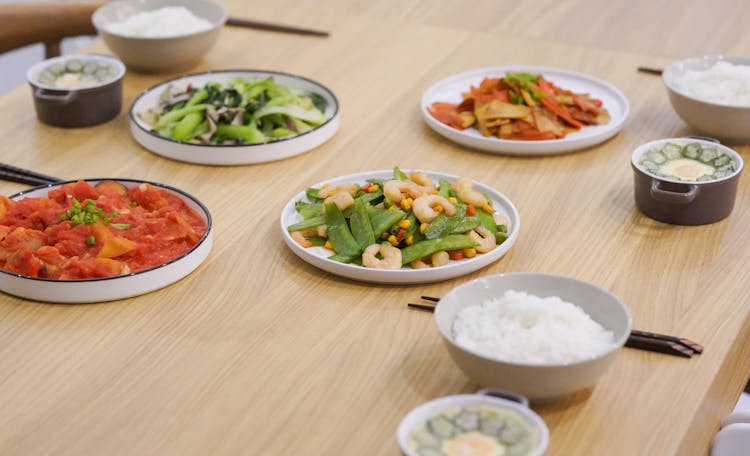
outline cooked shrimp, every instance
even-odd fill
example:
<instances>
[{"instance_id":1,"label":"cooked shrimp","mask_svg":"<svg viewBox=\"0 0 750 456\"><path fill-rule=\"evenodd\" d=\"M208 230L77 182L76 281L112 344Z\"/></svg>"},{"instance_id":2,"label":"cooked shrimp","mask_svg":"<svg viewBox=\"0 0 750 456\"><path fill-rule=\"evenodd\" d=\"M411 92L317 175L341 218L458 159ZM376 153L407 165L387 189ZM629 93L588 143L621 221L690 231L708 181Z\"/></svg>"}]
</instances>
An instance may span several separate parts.
<instances>
[{"instance_id":1,"label":"cooked shrimp","mask_svg":"<svg viewBox=\"0 0 750 456\"><path fill-rule=\"evenodd\" d=\"M491 214L495 211L489 204L486 197L480 192L473 188L473 181L467 178L459 178L452 186L459 199L468 204L473 204L475 207L480 208Z\"/></svg>"},{"instance_id":2,"label":"cooked shrimp","mask_svg":"<svg viewBox=\"0 0 750 456\"><path fill-rule=\"evenodd\" d=\"M423 193L418 184L411 181L405 180L389 180L384 185L383 191L384 195L395 203L400 203L404 198L404 194L412 198L419 198Z\"/></svg>"},{"instance_id":3,"label":"cooked shrimp","mask_svg":"<svg viewBox=\"0 0 750 456\"><path fill-rule=\"evenodd\" d=\"M483 226L479 226L468 233L468 236L474 241L479 244L476 248L475 246L476 251L480 253L485 253L490 251L496 247L496 238L493 233Z\"/></svg>"},{"instance_id":4,"label":"cooked shrimp","mask_svg":"<svg viewBox=\"0 0 750 456\"><path fill-rule=\"evenodd\" d=\"M431 257L431 261L432 267L437 267L446 265L449 261L449 254L445 251L440 251L435 253Z\"/></svg>"},{"instance_id":5,"label":"cooked shrimp","mask_svg":"<svg viewBox=\"0 0 750 456\"><path fill-rule=\"evenodd\" d=\"M417 171L412 173L408 176L410 180L420 186L420 188L424 193L431 194L435 193L437 191L437 187L428 175L422 172Z\"/></svg>"},{"instance_id":6,"label":"cooked shrimp","mask_svg":"<svg viewBox=\"0 0 750 456\"><path fill-rule=\"evenodd\" d=\"M454 205L444 197L437 195L427 195L415 198L413 205L413 211L415 216L423 223L429 223L437 217L440 211L444 211L447 216L455 215L456 209Z\"/></svg>"},{"instance_id":7,"label":"cooked shrimp","mask_svg":"<svg viewBox=\"0 0 750 456\"><path fill-rule=\"evenodd\" d=\"M320 189L318 193L318 198L326 198L330 196L334 195L340 192L344 192L348 193L352 196L357 193L358 188L355 183L346 183L342 184L325 186Z\"/></svg>"},{"instance_id":8,"label":"cooked shrimp","mask_svg":"<svg viewBox=\"0 0 750 456\"><path fill-rule=\"evenodd\" d=\"M322 224L315 227L313 227L303 230L291 232L291 238L301 246L301 247L306 248L312 247L312 244L309 240L310 237L327 237L328 233L328 228L326 224Z\"/></svg>"},{"instance_id":9,"label":"cooked shrimp","mask_svg":"<svg viewBox=\"0 0 750 456\"><path fill-rule=\"evenodd\" d=\"M332 202L342 211L354 204L354 198L349 192L344 191L342 192L337 192L332 195L327 197L324 201L325 203Z\"/></svg>"},{"instance_id":10,"label":"cooked shrimp","mask_svg":"<svg viewBox=\"0 0 750 456\"><path fill-rule=\"evenodd\" d=\"M502 215L498 213L493 214L493 219L498 226L503 225L508 226L508 222L507 218Z\"/></svg>"},{"instance_id":11,"label":"cooked shrimp","mask_svg":"<svg viewBox=\"0 0 750 456\"><path fill-rule=\"evenodd\" d=\"M381 244L372 244L365 249L362 258L362 264L366 267L380 269L400 269L402 265L402 259L401 250L400 250L389 243L383 243ZM376 257L379 253L382 257L382 259Z\"/></svg>"},{"instance_id":12,"label":"cooked shrimp","mask_svg":"<svg viewBox=\"0 0 750 456\"><path fill-rule=\"evenodd\" d=\"M414 269L423 269L431 267L421 259L420 260L416 260L409 263L410 267Z\"/></svg>"}]
</instances>

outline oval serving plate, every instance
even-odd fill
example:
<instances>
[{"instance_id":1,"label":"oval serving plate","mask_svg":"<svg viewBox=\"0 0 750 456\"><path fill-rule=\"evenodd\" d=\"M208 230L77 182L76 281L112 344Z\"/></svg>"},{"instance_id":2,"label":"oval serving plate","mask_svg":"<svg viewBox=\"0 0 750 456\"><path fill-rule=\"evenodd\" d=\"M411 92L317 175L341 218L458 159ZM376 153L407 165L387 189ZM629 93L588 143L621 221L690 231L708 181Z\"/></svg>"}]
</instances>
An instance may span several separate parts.
<instances>
[{"instance_id":1,"label":"oval serving plate","mask_svg":"<svg viewBox=\"0 0 750 456\"><path fill-rule=\"evenodd\" d=\"M129 274L112 277L70 280L60 280L31 277L0 270L0 291L14 296L37 301L60 303L93 303L127 298L151 292L171 284L185 277L198 267L207 258L212 246L212 220L209 211L198 199L183 191L166 185L142 180L111 178L83 179L92 185L105 180L111 180L121 183L129 188L142 183L147 183L164 190L182 199L188 207L202 217L206 224L206 231L198 242L186 253L158 266ZM16 200L26 197L45 197L50 190L76 180L73 180L37 187L12 195L11 199Z\"/></svg>"},{"instance_id":2,"label":"oval serving plate","mask_svg":"<svg viewBox=\"0 0 750 456\"><path fill-rule=\"evenodd\" d=\"M137 142L147 149L158 155L185 162L213 165L229 165L252 164L279 160L304 153L322 144L335 134L339 126L339 106L337 98L328 88L316 82L299 76L273 71L239 70L226 70L192 74L165 81L144 91L134 100L129 113L131 132ZM149 108L156 106L159 98L166 86L171 84L183 88L189 84L200 87L210 82L224 83L239 77L246 78L264 78L273 77L278 84L320 94L327 102L325 114L328 119L325 123L305 133L292 137L264 143L243 145L206 145L183 142L161 136L150 128L137 114L147 112Z\"/></svg>"},{"instance_id":3,"label":"oval serving plate","mask_svg":"<svg viewBox=\"0 0 750 456\"><path fill-rule=\"evenodd\" d=\"M629 113L629 102L621 91L607 82L577 72L542 66L503 66L477 69L451 76L437 82L427 89L421 98L421 109L422 115L428 126L441 135L457 143L484 151L499 154L537 156L558 154L590 147L605 141L620 131ZM523 72L539 74L560 87L579 93L588 93L593 97L601 100L612 118L607 125L587 126L560 139L532 141L506 140L495 137L483 137L477 129L471 128L461 131L443 124L429 114L427 107L437 101L458 103L462 100L461 93L468 91L471 85L478 86L484 77L500 77L508 72Z\"/></svg>"},{"instance_id":4,"label":"oval serving plate","mask_svg":"<svg viewBox=\"0 0 750 456\"><path fill-rule=\"evenodd\" d=\"M507 218L509 235L504 242L488 253L478 255L473 258L456 261L451 260L447 265L433 268L421 269L413 269L406 267L396 270L374 269L352 264L341 263L327 258L334 253L323 247L304 248L295 242L287 231L287 227L302 220L301 216L295 209L295 201L306 200L304 190L293 197L283 208L280 219L282 237L289 248L303 260L318 268L341 277L373 283L394 284L413 284L435 282L454 278L474 272L498 260L507 253L516 241L520 226L520 217L516 208L508 198L491 187L474 181L474 188L489 196L496 211ZM363 184L368 178L392 178L393 170L379 170L348 175L311 185L318 188L325 184L334 184L353 182ZM421 170L437 182L441 178L454 182L461 176ZM402 170L407 173L411 170Z\"/></svg>"}]
</instances>

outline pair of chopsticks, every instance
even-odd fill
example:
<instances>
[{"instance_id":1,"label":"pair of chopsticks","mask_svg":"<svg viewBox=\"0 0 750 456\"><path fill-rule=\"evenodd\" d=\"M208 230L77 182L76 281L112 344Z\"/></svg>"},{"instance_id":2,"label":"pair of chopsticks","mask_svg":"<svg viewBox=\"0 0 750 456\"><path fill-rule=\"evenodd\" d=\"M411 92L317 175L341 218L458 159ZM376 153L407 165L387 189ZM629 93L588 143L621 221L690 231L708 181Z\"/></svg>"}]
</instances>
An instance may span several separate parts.
<instances>
[{"instance_id":1,"label":"pair of chopsticks","mask_svg":"<svg viewBox=\"0 0 750 456\"><path fill-rule=\"evenodd\" d=\"M272 23L263 22L233 17L229 17L224 25L248 28L286 33L324 37L328 37L330 32L302 28Z\"/></svg>"},{"instance_id":2,"label":"pair of chopsticks","mask_svg":"<svg viewBox=\"0 0 750 456\"><path fill-rule=\"evenodd\" d=\"M43 185L56 183L63 181L61 179L11 165L2 163L0 163L0 180L4 180L14 182L31 185Z\"/></svg>"},{"instance_id":3,"label":"pair of chopsticks","mask_svg":"<svg viewBox=\"0 0 750 456\"><path fill-rule=\"evenodd\" d=\"M647 67L638 67L637 70L639 72L655 75L662 75L663 71L662 69Z\"/></svg>"},{"instance_id":4,"label":"pair of chopsticks","mask_svg":"<svg viewBox=\"0 0 750 456\"><path fill-rule=\"evenodd\" d=\"M626 347L688 358L703 352L703 346L685 338L648 332L637 330L632 330L625 344ZM430 312L434 312L435 305L428 304L408 303L408 307ZM419 297L423 300L437 303L440 299L435 297L427 296Z\"/></svg>"}]
</instances>

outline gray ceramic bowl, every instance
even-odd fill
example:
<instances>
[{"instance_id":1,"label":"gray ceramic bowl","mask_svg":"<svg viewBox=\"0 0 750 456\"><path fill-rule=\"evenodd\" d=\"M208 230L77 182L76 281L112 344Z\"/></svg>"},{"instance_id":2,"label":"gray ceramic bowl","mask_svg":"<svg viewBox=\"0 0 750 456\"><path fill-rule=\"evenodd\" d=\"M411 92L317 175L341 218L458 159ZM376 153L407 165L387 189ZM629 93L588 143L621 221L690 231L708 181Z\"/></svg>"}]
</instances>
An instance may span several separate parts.
<instances>
[{"instance_id":1,"label":"gray ceramic bowl","mask_svg":"<svg viewBox=\"0 0 750 456\"><path fill-rule=\"evenodd\" d=\"M37 117L43 122L51 125L63 127L82 127L96 125L115 118L120 113L122 102L122 82L125 72L125 66L116 58L104 55L87 54L85 55L68 55L45 60L34 65L27 71L26 78L31 88ZM89 63L106 65L112 71L102 81L84 87L63 87L52 85L43 80L40 75L53 66L65 66L74 59L84 65Z\"/></svg>"},{"instance_id":2,"label":"gray ceramic bowl","mask_svg":"<svg viewBox=\"0 0 750 456\"><path fill-rule=\"evenodd\" d=\"M636 205L641 212L654 220L677 225L700 225L713 223L728 217L733 209L740 175L744 165L742 157L735 151L716 142L692 138L670 138L653 141L640 146L632 153L631 164L634 174L634 193ZM734 172L716 180L689 182L657 175L650 172L641 164L642 156L655 148L660 149L666 142L682 146L689 143L697 143L710 147L715 147L728 155L734 164Z\"/></svg>"},{"instance_id":3,"label":"gray ceramic bowl","mask_svg":"<svg viewBox=\"0 0 750 456\"><path fill-rule=\"evenodd\" d=\"M697 71L710 69L717 62L724 61L737 65L750 65L750 57L732 57L720 55L708 55L699 57L694 57L672 63L663 71L662 78L668 92L670 101L677 114L696 132L714 137L728 143L745 143L750 141L750 105L735 105L719 102L713 102L700 99L681 90L675 83L675 79L689 70Z\"/></svg>"},{"instance_id":4,"label":"gray ceramic bowl","mask_svg":"<svg viewBox=\"0 0 750 456\"><path fill-rule=\"evenodd\" d=\"M227 13L223 6L212 0L131 0L107 2L92 15L92 22L107 45L131 69L142 72L176 72L185 70L198 64L204 55L215 43L221 29L227 18ZM154 10L170 6L183 6L199 17L207 20L213 25L210 29L195 33L163 38L146 38L120 35L109 31L107 24L122 21L136 13Z\"/></svg>"},{"instance_id":5,"label":"gray ceramic bowl","mask_svg":"<svg viewBox=\"0 0 750 456\"><path fill-rule=\"evenodd\" d=\"M458 286L442 297L435 310L434 318L438 329L453 360L469 378L486 387L515 391L536 402L544 402L556 400L579 390L593 386L613 360L617 352L624 344L630 333L632 321L630 313L622 301L605 289L575 278L545 273L507 273L480 278ZM524 291L540 297L557 296L580 307L595 321L614 333L615 343L610 349L593 358L571 363L527 364L490 358L456 344L453 335L453 324L458 314L464 307L480 304L487 300L502 297L506 290Z\"/></svg>"}]
</instances>

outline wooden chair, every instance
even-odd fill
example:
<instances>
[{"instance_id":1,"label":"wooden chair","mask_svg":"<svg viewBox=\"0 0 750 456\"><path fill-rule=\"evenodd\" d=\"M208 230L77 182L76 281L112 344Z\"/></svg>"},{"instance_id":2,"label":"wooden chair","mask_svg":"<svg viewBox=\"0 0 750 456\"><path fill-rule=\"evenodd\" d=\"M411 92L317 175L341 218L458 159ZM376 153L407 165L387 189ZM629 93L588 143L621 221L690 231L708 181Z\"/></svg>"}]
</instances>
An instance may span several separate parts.
<instances>
[{"instance_id":1,"label":"wooden chair","mask_svg":"<svg viewBox=\"0 0 750 456\"><path fill-rule=\"evenodd\" d=\"M91 15L102 3L52 3L0 4L0 54L27 45L42 42L45 47L45 58L54 57L60 55L60 44L62 39L66 37L86 35L96 35L96 31L91 21Z\"/></svg>"}]
</instances>

